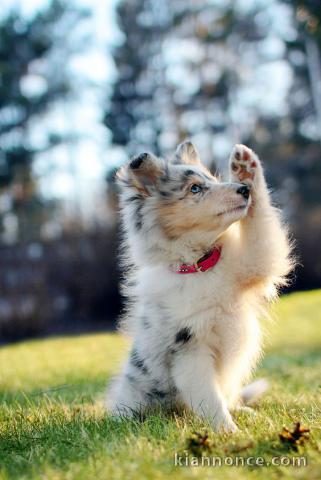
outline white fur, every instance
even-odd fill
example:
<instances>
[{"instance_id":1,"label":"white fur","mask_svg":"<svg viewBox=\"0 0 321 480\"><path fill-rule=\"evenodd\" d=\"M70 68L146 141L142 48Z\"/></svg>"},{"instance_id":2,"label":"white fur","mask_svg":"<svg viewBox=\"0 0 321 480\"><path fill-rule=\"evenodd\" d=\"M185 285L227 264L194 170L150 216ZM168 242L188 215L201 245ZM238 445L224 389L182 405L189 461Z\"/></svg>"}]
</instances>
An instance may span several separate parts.
<instances>
[{"instance_id":1,"label":"white fur","mask_svg":"<svg viewBox=\"0 0 321 480\"><path fill-rule=\"evenodd\" d=\"M157 404L174 406L183 405L209 421L216 430L233 431L237 429L230 412L237 404L240 399L242 387L249 378L261 354L261 333L258 317L261 313L264 302L275 297L277 288L291 269L290 248L286 233L280 221L279 213L271 204L261 165L256 155L246 147L239 145L233 149L231 160L244 170L253 174L254 180L247 178L242 181L251 187L251 196L245 210L237 213L229 213L224 216L225 220L212 231L189 232L174 241L166 239L153 213L153 200L149 198L144 208L146 234L137 233L131 223L133 212L129 207L123 207L123 217L127 242L126 247L130 262L134 262L136 266L132 275L135 284L127 292L131 299L128 316L125 322L127 331L132 337L138 358L128 359L122 372L109 389L107 397L107 407L112 413L129 415ZM181 275L171 272L170 265L183 262L193 263L204 254L204 244L212 245L216 242L222 245L221 260L211 269L202 273ZM213 185L213 189L227 189L240 184L240 171L232 172L229 183ZM176 336L181 330L191 332L192 338L183 342L175 342ZM257 393L255 386L251 392L244 390L243 395L246 400ZM242 163L244 151L251 159ZM253 159L256 163L255 169L249 165Z\"/></svg>"}]
</instances>

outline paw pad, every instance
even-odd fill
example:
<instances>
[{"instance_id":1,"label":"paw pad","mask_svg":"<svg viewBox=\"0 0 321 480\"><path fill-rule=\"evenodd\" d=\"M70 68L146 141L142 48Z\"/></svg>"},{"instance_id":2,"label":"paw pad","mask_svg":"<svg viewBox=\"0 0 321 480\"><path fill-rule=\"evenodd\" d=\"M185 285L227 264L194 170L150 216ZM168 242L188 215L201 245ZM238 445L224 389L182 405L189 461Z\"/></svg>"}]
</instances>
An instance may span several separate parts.
<instances>
[{"instance_id":1,"label":"paw pad","mask_svg":"<svg viewBox=\"0 0 321 480\"><path fill-rule=\"evenodd\" d=\"M256 169L258 165L257 157L254 152L247 147L243 145L236 145L232 153L231 158L231 169L233 173L237 180L244 183L246 180L250 180L250 181L254 179Z\"/></svg>"},{"instance_id":2,"label":"paw pad","mask_svg":"<svg viewBox=\"0 0 321 480\"><path fill-rule=\"evenodd\" d=\"M243 151L243 159L244 161L248 161L250 157L250 155L247 149L245 148Z\"/></svg>"}]
</instances>

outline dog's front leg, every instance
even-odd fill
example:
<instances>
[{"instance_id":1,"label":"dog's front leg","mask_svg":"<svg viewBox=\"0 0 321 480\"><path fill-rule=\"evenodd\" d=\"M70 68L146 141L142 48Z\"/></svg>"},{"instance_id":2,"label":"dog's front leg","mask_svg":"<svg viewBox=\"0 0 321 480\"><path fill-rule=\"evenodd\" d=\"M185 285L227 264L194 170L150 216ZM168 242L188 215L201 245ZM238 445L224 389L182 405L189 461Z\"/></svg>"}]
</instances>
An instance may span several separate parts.
<instances>
[{"instance_id":1,"label":"dog's front leg","mask_svg":"<svg viewBox=\"0 0 321 480\"><path fill-rule=\"evenodd\" d=\"M215 430L223 430L227 432L232 432L238 430L228 410L224 399L216 383L215 378L214 364L210 349L203 345L196 347L187 349L175 353L173 361L172 372L174 382L184 404L194 412L209 422Z\"/></svg>"},{"instance_id":2,"label":"dog's front leg","mask_svg":"<svg viewBox=\"0 0 321 480\"><path fill-rule=\"evenodd\" d=\"M256 154L245 145L236 145L232 152L230 160L230 175L231 181L246 184L250 189L250 199L251 203L246 217L240 221L240 243L234 268L238 269L239 277L241 281L252 283L259 282L268 277L274 277L276 283L282 283L282 279L291 269L290 248L287 236L281 223L278 211L272 206L261 163Z\"/></svg>"}]
</instances>

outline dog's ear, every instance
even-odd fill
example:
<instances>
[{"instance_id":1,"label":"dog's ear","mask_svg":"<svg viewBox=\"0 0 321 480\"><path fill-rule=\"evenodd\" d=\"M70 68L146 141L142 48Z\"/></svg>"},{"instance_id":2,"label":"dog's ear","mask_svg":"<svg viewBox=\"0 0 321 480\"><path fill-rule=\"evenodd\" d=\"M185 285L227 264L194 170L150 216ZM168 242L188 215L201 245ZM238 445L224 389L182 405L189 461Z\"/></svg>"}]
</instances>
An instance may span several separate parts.
<instances>
[{"instance_id":1,"label":"dog's ear","mask_svg":"<svg viewBox=\"0 0 321 480\"><path fill-rule=\"evenodd\" d=\"M195 147L192 142L188 141L183 141L177 148L175 155L174 163L177 163L193 165L200 165L201 161L198 153Z\"/></svg>"},{"instance_id":2,"label":"dog's ear","mask_svg":"<svg viewBox=\"0 0 321 480\"><path fill-rule=\"evenodd\" d=\"M119 182L125 186L133 187L144 195L150 195L152 189L156 184L160 176L162 176L164 172L164 165L160 159L149 153L143 153L133 158L125 167L124 165L117 173L117 178Z\"/></svg>"}]
</instances>

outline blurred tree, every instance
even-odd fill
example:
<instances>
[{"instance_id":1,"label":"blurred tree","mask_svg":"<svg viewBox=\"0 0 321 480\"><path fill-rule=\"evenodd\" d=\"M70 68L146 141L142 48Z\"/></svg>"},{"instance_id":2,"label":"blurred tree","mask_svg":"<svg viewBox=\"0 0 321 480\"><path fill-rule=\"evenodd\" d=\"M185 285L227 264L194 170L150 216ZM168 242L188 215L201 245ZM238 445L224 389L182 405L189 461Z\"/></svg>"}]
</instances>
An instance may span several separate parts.
<instances>
[{"instance_id":1,"label":"blurred tree","mask_svg":"<svg viewBox=\"0 0 321 480\"><path fill-rule=\"evenodd\" d=\"M233 101L237 96L237 90L242 82L241 78L244 70L239 52L240 45L246 50L265 35L253 20L255 11L243 12L235 7L235 2L185 1L180 0L159 2L151 0L122 0L118 7L119 25L124 35L124 41L113 53L118 72L112 97L107 107L104 121L106 126L111 129L114 145L126 146L127 152L132 153L148 148L157 153L166 153L172 151L176 144L187 136L195 138L205 156L212 159L214 133L218 142L227 134L235 136L240 134L233 131ZM239 129L243 131L249 127L245 117L242 122L237 122Z\"/></svg>"},{"instance_id":2,"label":"blurred tree","mask_svg":"<svg viewBox=\"0 0 321 480\"><path fill-rule=\"evenodd\" d=\"M257 10L255 4L251 10L244 10L234 1L221 2L217 1L202 0L197 2L185 2L181 1L171 2L173 28L163 43L166 72L165 80L171 91L170 103L176 124L176 137L167 147L171 151L176 143L186 137L192 137L200 148L204 159L213 164L213 152L217 163L225 162L232 143L239 140L251 127L253 113L239 117L237 108L239 93L245 82L247 71L252 66L247 64L247 60L252 57L258 62L258 53L253 54L253 45L263 39L266 34L254 21ZM168 138L175 128L173 123L168 125L163 125Z\"/></svg>"},{"instance_id":3,"label":"blurred tree","mask_svg":"<svg viewBox=\"0 0 321 480\"><path fill-rule=\"evenodd\" d=\"M305 269L306 284L316 286L320 283L321 273L321 254L319 244L319 240L321 236L321 133L321 3L316 0L296 0L294 8L297 37L293 44L289 43L289 60L292 66L294 74L294 80L289 99L294 126L294 136L292 141L296 143L291 156L293 161L291 170L294 174L295 184L296 207L293 217L294 230L299 243L301 260ZM295 61L301 54L301 62Z\"/></svg>"},{"instance_id":4,"label":"blurred tree","mask_svg":"<svg viewBox=\"0 0 321 480\"><path fill-rule=\"evenodd\" d=\"M29 18L25 18L16 10L11 11L7 16L1 19L0 28L0 184L1 191L0 202L0 214L2 218L2 227L9 232L13 241L16 235L21 239L26 240L38 236L42 222L49 212L48 204L46 211L42 208L43 200L39 197L32 173L32 164L37 153L51 148L61 142L66 140L53 131L44 132L40 137L32 138L33 126L38 122L43 122L44 116L58 101L65 101L67 96L72 90L67 66L69 57L80 45L68 47L67 36L87 13L59 0L53 0L48 6Z\"/></svg>"},{"instance_id":5,"label":"blurred tree","mask_svg":"<svg viewBox=\"0 0 321 480\"><path fill-rule=\"evenodd\" d=\"M169 29L168 6L168 0L161 2L154 2L150 0L134 0L129 2L125 1L120 2L117 9L119 25L124 35L124 42L114 51L114 57L118 72L118 77L115 83L112 97L107 109L104 121L106 126L111 129L114 145L128 146L129 152L133 152L140 148L148 147L159 153L159 149L157 136L159 132L159 112L155 107L155 97L157 93L157 88L162 85L161 54L161 45L162 35Z\"/></svg>"}]
</instances>

